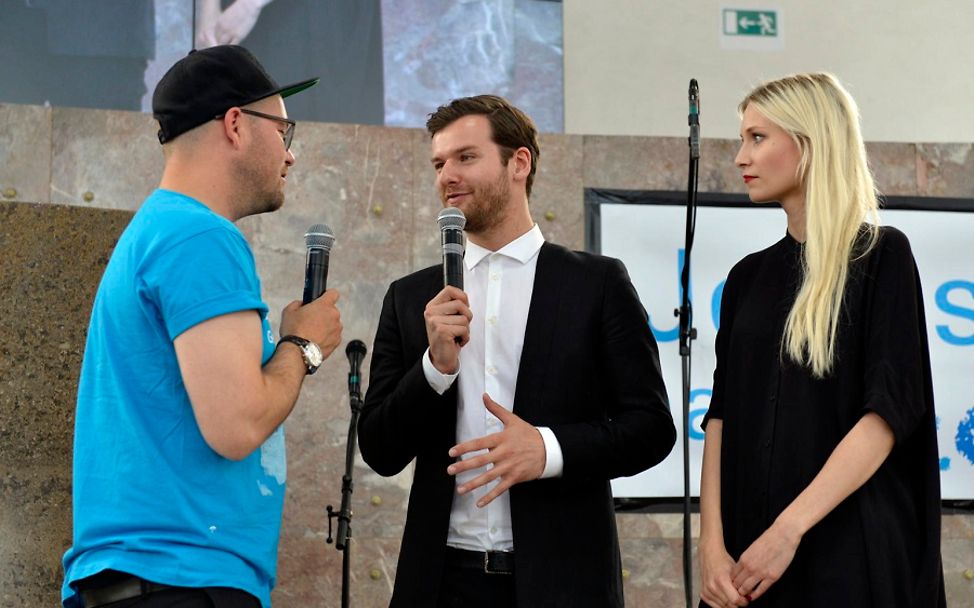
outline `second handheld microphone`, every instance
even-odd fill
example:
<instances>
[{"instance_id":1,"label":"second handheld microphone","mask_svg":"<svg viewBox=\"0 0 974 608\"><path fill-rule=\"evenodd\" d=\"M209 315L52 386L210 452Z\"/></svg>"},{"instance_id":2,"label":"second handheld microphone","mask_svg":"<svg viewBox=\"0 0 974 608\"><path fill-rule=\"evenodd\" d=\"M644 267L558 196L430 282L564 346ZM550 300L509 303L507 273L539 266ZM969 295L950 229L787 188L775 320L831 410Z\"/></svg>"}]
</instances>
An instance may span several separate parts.
<instances>
[{"instance_id":1,"label":"second handheld microphone","mask_svg":"<svg viewBox=\"0 0 974 608\"><path fill-rule=\"evenodd\" d=\"M326 284L330 251L335 240L335 237L330 227L325 224L315 224L310 227L305 235L305 241L307 249L305 281L303 295L303 303L306 304L318 298L326 289Z\"/></svg>"},{"instance_id":2,"label":"second handheld microphone","mask_svg":"<svg viewBox=\"0 0 974 608\"><path fill-rule=\"evenodd\" d=\"M438 215L437 220L441 233L441 241L443 261L444 286L453 286L463 290L463 261L465 246L465 240L463 230L466 222L464 214L460 209L453 207L446 207Z\"/></svg>"}]
</instances>

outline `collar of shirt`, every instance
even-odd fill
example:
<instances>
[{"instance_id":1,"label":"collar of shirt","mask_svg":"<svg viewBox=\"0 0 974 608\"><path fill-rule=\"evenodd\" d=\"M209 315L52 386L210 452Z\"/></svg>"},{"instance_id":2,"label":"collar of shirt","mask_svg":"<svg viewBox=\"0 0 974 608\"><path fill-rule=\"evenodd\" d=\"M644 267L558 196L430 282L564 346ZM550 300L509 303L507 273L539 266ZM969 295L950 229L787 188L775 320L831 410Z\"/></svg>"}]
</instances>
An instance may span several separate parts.
<instances>
[{"instance_id":1,"label":"collar of shirt","mask_svg":"<svg viewBox=\"0 0 974 608\"><path fill-rule=\"evenodd\" d=\"M530 230L516 239L495 252L468 241L466 245L464 261L468 271L472 270L484 259L488 256L495 253L509 257L518 261L523 264L532 259L539 251L544 242L544 238L537 223Z\"/></svg>"}]
</instances>

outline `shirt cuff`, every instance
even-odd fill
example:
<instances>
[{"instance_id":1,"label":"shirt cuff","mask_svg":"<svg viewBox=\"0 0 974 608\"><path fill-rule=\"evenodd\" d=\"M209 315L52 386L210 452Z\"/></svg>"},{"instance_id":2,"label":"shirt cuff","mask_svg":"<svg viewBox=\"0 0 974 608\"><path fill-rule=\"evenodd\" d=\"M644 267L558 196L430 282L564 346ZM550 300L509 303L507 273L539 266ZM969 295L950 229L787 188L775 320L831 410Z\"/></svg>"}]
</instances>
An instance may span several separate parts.
<instances>
[{"instance_id":1,"label":"shirt cuff","mask_svg":"<svg viewBox=\"0 0 974 608\"><path fill-rule=\"evenodd\" d=\"M536 427L542 437L545 446L546 456L545 466L540 479L545 479L555 477L561 477L563 472L563 456L560 444L552 430L547 427Z\"/></svg>"},{"instance_id":2,"label":"shirt cuff","mask_svg":"<svg viewBox=\"0 0 974 608\"><path fill-rule=\"evenodd\" d=\"M437 394L441 395L446 392L457 378L459 370L453 374L444 374L437 370L432 363L430 356L429 347L422 356L422 362L424 374L429 384Z\"/></svg>"}]
</instances>

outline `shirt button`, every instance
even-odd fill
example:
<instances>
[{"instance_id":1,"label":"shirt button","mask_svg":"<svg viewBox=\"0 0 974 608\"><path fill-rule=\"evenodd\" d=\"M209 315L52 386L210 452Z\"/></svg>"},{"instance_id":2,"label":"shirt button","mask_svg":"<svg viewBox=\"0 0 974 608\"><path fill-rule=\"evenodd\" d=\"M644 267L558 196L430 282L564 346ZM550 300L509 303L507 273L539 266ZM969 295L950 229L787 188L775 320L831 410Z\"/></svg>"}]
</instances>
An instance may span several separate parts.
<instances>
[{"instance_id":1,"label":"shirt button","mask_svg":"<svg viewBox=\"0 0 974 608\"><path fill-rule=\"evenodd\" d=\"M776 393L771 393L770 397L770 401L773 402L777 401L776 400Z\"/></svg>"},{"instance_id":2,"label":"shirt button","mask_svg":"<svg viewBox=\"0 0 974 608\"><path fill-rule=\"evenodd\" d=\"M496 375L497 371L496 367L492 366L488 366L486 372L490 375Z\"/></svg>"},{"instance_id":3,"label":"shirt button","mask_svg":"<svg viewBox=\"0 0 974 608\"><path fill-rule=\"evenodd\" d=\"M497 530L496 527L491 527L490 529L490 533L491 535L495 535L497 534Z\"/></svg>"},{"instance_id":4,"label":"shirt button","mask_svg":"<svg viewBox=\"0 0 974 608\"><path fill-rule=\"evenodd\" d=\"M490 276L490 280L495 282L499 280L499 276L501 276L497 273L491 273Z\"/></svg>"},{"instance_id":5,"label":"shirt button","mask_svg":"<svg viewBox=\"0 0 974 608\"><path fill-rule=\"evenodd\" d=\"M767 449L771 447L771 440L769 439L764 442L764 447Z\"/></svg>"},{"instance_id":6,"label":"shirt button","mask_svg":"<svg viewBox=\"0 0 974 608\"><path fill-rule=\"evenodd\" d=\"M495 316L490 316L488 319L488 323L491 325L495 325L497 322L497 317Z\"/></svg>"}]
</instances>

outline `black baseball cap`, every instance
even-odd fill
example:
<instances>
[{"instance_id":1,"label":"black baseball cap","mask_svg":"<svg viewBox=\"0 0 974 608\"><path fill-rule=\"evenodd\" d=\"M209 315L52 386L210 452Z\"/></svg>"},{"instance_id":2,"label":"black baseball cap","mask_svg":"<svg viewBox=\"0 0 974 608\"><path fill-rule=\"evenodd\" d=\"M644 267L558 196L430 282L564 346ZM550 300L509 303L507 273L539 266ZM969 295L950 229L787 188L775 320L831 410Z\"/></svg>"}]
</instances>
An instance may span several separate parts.
<instances>
[{"instance_id":1,"label":"black baseball cap","mask_svg":"<svg viewBox=\"0 0 974 608\"><path fill-rule=\"evenodd\" d=\"M153 115L160 125L158 136L160 143L167 143L179 135L223 114L230 108L246 105L274 95L289 96L311 87L320 80L316 77L286 86L279 86L248 49L235 45L220 45L200 50L193 50L169 69L159 82L153 94Z\"/></svg>"}]
</instances>

